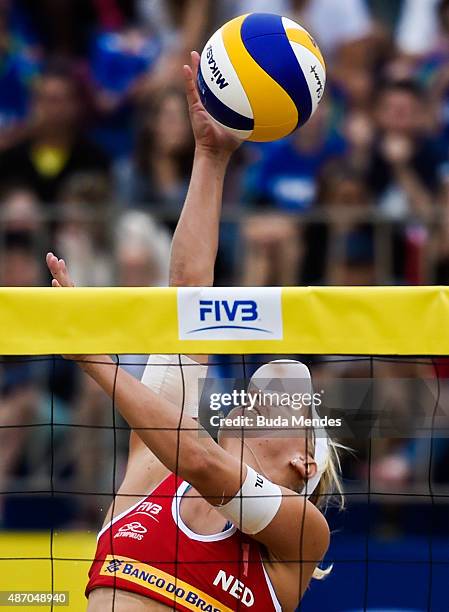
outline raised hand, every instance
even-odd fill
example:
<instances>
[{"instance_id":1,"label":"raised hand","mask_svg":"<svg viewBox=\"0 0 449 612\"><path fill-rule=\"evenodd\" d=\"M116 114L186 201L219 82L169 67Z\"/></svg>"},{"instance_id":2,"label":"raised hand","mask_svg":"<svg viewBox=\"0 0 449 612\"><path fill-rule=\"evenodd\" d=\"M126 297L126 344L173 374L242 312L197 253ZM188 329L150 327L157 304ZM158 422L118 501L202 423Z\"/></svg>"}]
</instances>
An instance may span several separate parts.
<instances>
[{"instance_id":1,"label":"raised hand","mask_svg":"<svg viewBox=\"0 0 449 612\"><path fill-rule=\"evenodd\" d=\"M51 286L59 288L66 287L73 288L75 286L67 270L65 262L63 259L58 259L52 252L48 252L46 258L46 263L53 277ZM90 357L85 355L66 355L68 354L62 356L66 359L75 361L79 364L90 359Z\"/></svg>"},{"instance_id":2,"label":"raised hand","mask_svg":"<svg viewBox=\"0 0 449 612\"><path fill-rule=\"evenodd\" d=\"M48 268L51 273L53 277L52 282L52 287L73 287L75 286L67 270L65 262L63 259L58 259L52 252L48 252L46 257L46 261Z\"/></svg>"},{"instance_id":3,"label":"raised hand","mask_svg":"<svg viewBox=\"0 0 449 612\"><path fill-rule=\"evenodd\" d=\"M184 65L184 74L186 94L188 103L191 122L197 147L213 153L225 153L230 154L234 151L241 145L242 141L223 128L213 121L206 111L201 101L196 85L200 58L198 52L191 52L191 66Z\"/></svg>"}]
</instances>

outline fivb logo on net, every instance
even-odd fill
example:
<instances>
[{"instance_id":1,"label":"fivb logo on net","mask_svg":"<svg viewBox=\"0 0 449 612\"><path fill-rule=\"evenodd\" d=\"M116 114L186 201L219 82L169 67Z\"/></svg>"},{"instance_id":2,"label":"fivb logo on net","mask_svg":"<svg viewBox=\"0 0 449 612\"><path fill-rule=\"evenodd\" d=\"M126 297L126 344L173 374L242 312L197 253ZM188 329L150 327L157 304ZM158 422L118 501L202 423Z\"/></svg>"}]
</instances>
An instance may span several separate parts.
<instances>
[{"instance_id":1,"label":"fivb logo on net","mask_svg":"<svg viewBox=\"0 0 449 612\"><path fill-rule=\"evenodd\" d=\"M199 300L199 306L200 320L205 323L205 326L194 331L201 331L224 328L247 329L257 329L249 325L258 319L258 303L254 300L203 300ZM270 333L270 330L257 328L260 332ZM213 325L207 325L208 321L213 323Z\"/></svg>"},{"instance_id":2,"label":"fivb logo on net","mask_svg":"<svg viewBox=\"0 0 449 612\"><path fill-rule=\"evenodd\" d=\"M283 333L281 298L281 288L179 288L178 293L178 315L180 340L202 339L235 340L247 339L251 340L282 339Z\"/></svg>"}]
</instances>

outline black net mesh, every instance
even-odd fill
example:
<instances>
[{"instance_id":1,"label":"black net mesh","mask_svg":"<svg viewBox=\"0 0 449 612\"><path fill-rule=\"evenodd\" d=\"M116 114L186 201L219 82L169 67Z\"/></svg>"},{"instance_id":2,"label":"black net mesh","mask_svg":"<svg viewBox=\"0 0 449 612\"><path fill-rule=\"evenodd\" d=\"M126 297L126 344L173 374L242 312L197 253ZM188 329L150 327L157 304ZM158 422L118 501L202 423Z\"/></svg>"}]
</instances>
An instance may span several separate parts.
<instances>
[{"instance_id":1,"label":"black net mesh","mask_svg":"<svg viewBox=\"0 0 449 612\"><path fill-rule=\"evenodd\" d=\"M189 600L185 568L191 563L196 573L208 573L208 563L216 570L219 564L243 586L234 589L232 610L266 610L245 589L249 564L261 562L248 555L247 538L240 534L239 558L222 559L205 546L204 558L198 557L198 541L191 559L185 543L186 531L178 528L169 537L163 533L156 548L146 547L141 516L159 529L158 506L170 505L176 523L198 525L189 513L183 518L176 502L182 477L174 481L175 503L169 488L148 499L151 470L160 470L141 443L134 441L132 464L127 469L129 428L120 414L117 385L119 366L140 380L147 357L119 355L109 367L114 371L112 399L72 361L52 356L2 358L1 367L0 446L1 450L0 497L1 520L0 549L2 605L21 607L34 602L17 599L17 595L45 591L69 595L68 609L79 610L86 606L84 595L88 570L95 556L95 535L107 517L125 515L101 536L107 542L108 556L95 558L112 579L111 598L96 609L127 610L119 596L123 585L123 541L135 546L142 541L141 556L133 561L155 566L165 573L158 583L177 603L164 603L174 609L207 609L207 601ZM447 412L449 385L449 359L439 357L309 356L284 356L302 361L310 368L314 388L325 397L319 409L320 417L342 417L342 428L327 427L328 435L351 450L340 450L342 478L346 507L343 511L331 504L325 513L331 529L330 547L319 567L333 569L325 580L312 580L297 608L302 611L350 612L361 611L447 611L447 584L449 577L449 470L449 418ZM207 420L219 413L210 409L211 393L229 394L245 388L256 368L280 356L212 356L200 403L200 422L208 429ZM183 473L180 458L182 449L184 396L179 406L179 425L175 428L177 476ZM302 568L308 561L303 551L304 513L299 524L300 534L298 558L290 562ZM55 597L39 604L50 610L67 602ZM241 443L238 457L242 481L245 449ZM205 522L201 535L211 535L215 531ZM181 367L181 381L184 391L186 366ZM223 406L219 416L224 418L230 406ZM237 427L241 438L252 433ZM226 524L222 533L229 534L233 527ZM186 489L183 494L195 498L196 493ZM321 495L332 497L332 490L323 490ZM215 421L209 433L216 436ZM158 427L157 436L165 435Z\"/></svg>"}]
</instances>

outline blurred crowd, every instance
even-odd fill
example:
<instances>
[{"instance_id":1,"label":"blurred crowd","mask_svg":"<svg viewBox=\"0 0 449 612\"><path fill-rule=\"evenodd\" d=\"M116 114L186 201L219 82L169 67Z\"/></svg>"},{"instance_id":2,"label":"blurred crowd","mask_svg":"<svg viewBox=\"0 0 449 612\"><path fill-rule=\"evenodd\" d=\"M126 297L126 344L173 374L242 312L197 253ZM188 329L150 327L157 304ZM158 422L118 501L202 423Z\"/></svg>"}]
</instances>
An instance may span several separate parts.
<instances>
[{"instance_id":1,"label":"blurred crowd","mask_svg":"<svg viewBox=\"0 0 449 612\"><path fill-rule=\"evenodd\" d=\"M449 284L449 0L40 0L0 0L0 286L42 286L50 283L43 259L48 248L66 260L77 285L165 286L170 239L187 190L194 146L183 90L181 69L193 48L200 51L208 38L225 20L253 10L283 13L301 23L313 34L325 54L328 72L327 94L314 117L302 129L282 141L266 144L246 143L234 157L227 178L216 283L223 285L308 285ZM109 474L113 446L108 428L111 415L99 390L76 374L71 365L58 360L22 361L4 360L0 374L0 425L11 427L32 422L35 428L0 428L0 491L10 490L22 475L47 478L50 440L44 426L53 414L61 424L53 441L61 445L57 479L71 478L98 492L98 473ZM394 441L384 446L373 472L381 484L394 487L426 477L422 452L412 444ZM436 376L431 362L423 366L389 367L386 377ZM20 516L15 499L0 498L0 519L8 525ZM366 477L366 456L350 474L354 479ZM126 444L119 434L120 462L114 477L119 480ZM76 432L68 426L75 422L100 428ZM439 444L438 457L449 457L448 447ZM112 484L106 475L99 480L110 493ZM69 457L64 436L71 436ZM103 447L102 465L96 452Z\"/></svg>"}]
</instances>

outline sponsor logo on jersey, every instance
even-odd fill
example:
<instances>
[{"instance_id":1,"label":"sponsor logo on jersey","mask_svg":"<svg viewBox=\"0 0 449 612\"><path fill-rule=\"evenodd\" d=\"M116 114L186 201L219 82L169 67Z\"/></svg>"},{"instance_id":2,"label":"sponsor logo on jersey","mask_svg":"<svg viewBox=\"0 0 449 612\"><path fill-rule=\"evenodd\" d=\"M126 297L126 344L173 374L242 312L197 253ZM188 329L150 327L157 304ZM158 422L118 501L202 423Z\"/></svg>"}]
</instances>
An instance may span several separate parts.
<instances>
[{"instance_id":1,"label":"sponsor logo on jersey","mask_svg":"<svg viewBox=\"0 0 449 612\"><path fill-rule=\"evenodd\" d=\"M114 538L129 538L137 540L143 540L144 536L147 532L147 528L143 526L140 522L135 521L122 526L115 535Z\"/></svg>"},{"instance_id":2,"label":"sponsor logo on jersey","mask_svg":"<svg viewBox=\"0 0 449 612\"><path fill-rule=\"evenodd\" d=\"M129 515L131 517L137 515L144 515L148 517L157 522L159 522L155 515L157 515L161 512L163 508L158 504L150 502L142 502L136 509L136 510Z\"/></svg>"},{"instance_id":3,"label":"sponsor logo on jersey","mask_svg":"<svg viewBox=\"0 0 449 612\"><path fill-rule=\"evenodd\" d=\"M246 339L251 340L274 339L282 339L283 335L281 300L281 288L266 288L262 289L248 288L229 288L225 289L217 288L178 288L178 311L179 335L182 340L198 339L215 340L233 340Z\"/></svg>"},{"instance_id":4,"label":"sponsor logo on jersey","mask_svg":"<svg viewBox=\"0 0 449 612\"><path fill-rule=\"evenodd\" d=\"M172 604L176 602L189 610L208 612L232 612L232 609L224 605L217 600L201 590L153 566L124 557L116 558L108 554L100 571L100 575L110 577L112 573L116 578L136 584L148 591L148 598L152 591L163 597Z\"/></svg>"},{"instance_id":5,"label":"sponsor logo on jersey","mask_svg":"<svg viewBox=\"0 0 449 612\"><path fill-rule=\"evenodd\" d=\"M105 571L109 573L113 573L117 572L121 565L122 565L123 561L115 559L112 559L108 564L105 570Z\"/></svg>"}]
</instances>

